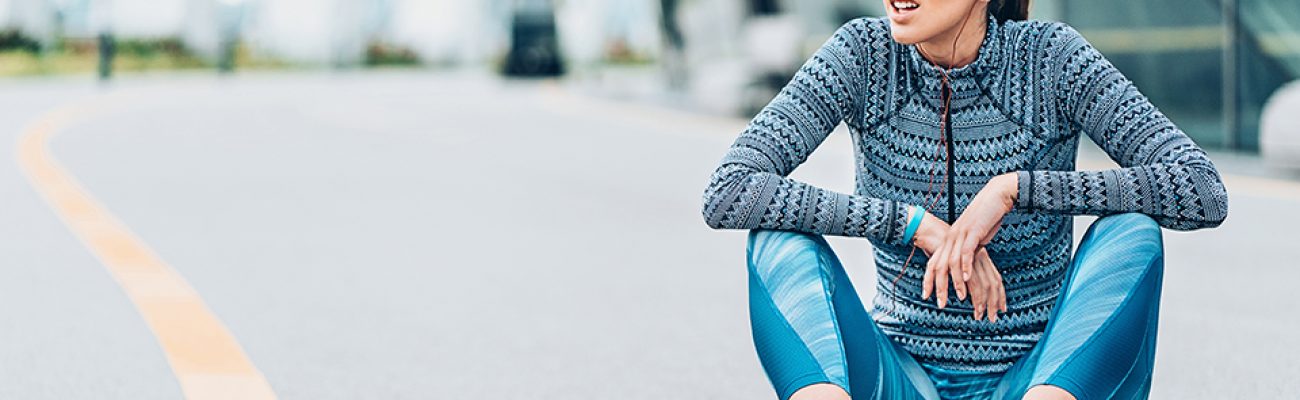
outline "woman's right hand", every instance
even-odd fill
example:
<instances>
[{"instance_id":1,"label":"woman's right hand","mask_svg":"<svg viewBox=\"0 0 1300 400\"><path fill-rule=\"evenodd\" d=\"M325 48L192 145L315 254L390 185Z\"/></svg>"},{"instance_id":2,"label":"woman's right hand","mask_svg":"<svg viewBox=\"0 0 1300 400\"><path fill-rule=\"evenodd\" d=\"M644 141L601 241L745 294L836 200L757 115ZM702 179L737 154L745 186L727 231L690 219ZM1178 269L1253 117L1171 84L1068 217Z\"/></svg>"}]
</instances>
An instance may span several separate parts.
<instances>
[{"instance_id":1,"label":"woman's right hand","mask_svg":"<svg viewBox=\"0 0 1300 400\"><path fill-rule=\"evenodd\" d=\"M998 318L998 312L1006 312L1006 295L1002 277L996 266L992 261L985 248L979 247L974 256L971 279L967 283L973 308L974 319L978 320L986 318L991 322L996 322Z\"/></svg>"},{"instance_id":2,"label":"woman's right hand","mask_svg":"<svg viewBox=\"0 0 1300 400\"><path fill-rule=\"evenodd\" d=\"M952 283L959 299L965 300L968 290L971 298L975 319L982 319L986 317L991 321L997 321L997 310L1006 311L1006 297L1002 277L985 249L981 247L976 254L971 281L963 281L960 268L946 268L945 263L928 262L922 285L922 298L928 300L931 294L935 294L939 308L945 308L948 302L948 284ZM939 259L942 255L935 256L934 252L939 251L951 229L947 223L926 211L911 243L923 251L930 260Z\"/></svg>"}]
</instances>

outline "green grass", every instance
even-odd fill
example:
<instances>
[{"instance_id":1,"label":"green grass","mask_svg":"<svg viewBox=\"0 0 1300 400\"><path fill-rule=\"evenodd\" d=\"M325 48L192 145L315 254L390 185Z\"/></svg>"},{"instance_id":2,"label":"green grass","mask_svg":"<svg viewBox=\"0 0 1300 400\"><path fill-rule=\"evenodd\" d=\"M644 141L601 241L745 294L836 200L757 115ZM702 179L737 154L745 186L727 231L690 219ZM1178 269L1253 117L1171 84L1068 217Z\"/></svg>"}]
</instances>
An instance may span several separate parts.
<instances>
[{"instance_id":1,"label":"green grass","mask_svg":"<svg viewBox=\"0 0 1300 400\"><path fill-rule=\"evenodd\" d=\"M21 40L10 39L11 46L0 46L0 76L22 76L96 74L98 66L98 52L97 41L93 39L65 39L43 50L36 46L31 46ZM115 55L113 61L113 74L157 71L215 69L215 64L200 58L184 47L183 43L174 37L153 39L128 39L115 41ZM252 56L245 46L239 46L236 51L236 69L274 69L291 67L288 63L274 59Z\"/></svg>"}]
</instances>

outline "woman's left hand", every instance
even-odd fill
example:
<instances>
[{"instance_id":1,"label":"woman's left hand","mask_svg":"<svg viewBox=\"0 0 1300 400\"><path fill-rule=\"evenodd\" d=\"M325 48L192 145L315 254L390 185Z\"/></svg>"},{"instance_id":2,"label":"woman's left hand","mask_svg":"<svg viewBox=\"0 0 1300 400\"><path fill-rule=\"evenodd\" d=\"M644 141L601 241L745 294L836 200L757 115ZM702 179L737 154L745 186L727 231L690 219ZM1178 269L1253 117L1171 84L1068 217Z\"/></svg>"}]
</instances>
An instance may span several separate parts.
<instances>
[{"instance_id":1,"label":"woman's left hand","mask_svg":"<svg viewBox=\"0 0 1300 400\"><path fill-rule=\"evenodd\" d=\"M944 259L935 261L948 263L948 268L955 269L960 268L963 281L970 281L976 251L991 240L999 229L1003 217L1013 209L1018 190L1018 178L1014 172L993 177L976 195L958 218L951 226L941 250L935 253L944 254Z\"/></svg>"}]
</instances>

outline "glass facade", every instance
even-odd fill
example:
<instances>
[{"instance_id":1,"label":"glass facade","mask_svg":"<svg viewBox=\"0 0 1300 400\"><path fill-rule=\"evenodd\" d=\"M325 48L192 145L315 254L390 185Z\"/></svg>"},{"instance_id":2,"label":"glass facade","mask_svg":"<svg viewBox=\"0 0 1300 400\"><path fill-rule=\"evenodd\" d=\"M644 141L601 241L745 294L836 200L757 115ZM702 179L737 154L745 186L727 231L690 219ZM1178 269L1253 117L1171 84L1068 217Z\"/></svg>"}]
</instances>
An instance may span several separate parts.
<instances>
[{"instance_id":1,"label":"glass facade","mask_svg":"<svg viewBox=\"0 0 1300 400\"><path fill-rule=\"evenodd\" d=\"M1033 17L1065 21L1079 30L1121 70L1167 115L1200 144L1207 147L1257 151L1259 118L1264 103L1275 90L1287 82L1300 78L1300 5L1294 0L1149 0L1138 2L1123 0L1036 0L1033 7Z\"/></svg>"}]
</instances>

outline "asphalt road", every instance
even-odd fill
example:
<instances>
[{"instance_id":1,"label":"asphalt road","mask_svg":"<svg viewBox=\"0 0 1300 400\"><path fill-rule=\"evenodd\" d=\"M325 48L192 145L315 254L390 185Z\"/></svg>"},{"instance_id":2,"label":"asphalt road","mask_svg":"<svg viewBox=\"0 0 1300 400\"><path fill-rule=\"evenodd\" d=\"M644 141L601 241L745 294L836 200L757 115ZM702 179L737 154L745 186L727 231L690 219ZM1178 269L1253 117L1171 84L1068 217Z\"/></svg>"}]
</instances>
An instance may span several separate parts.
<instances>
[{"instance_id":1,"label":"asphalt road","mask_svg":"<svg viewBox=\"0 0 1300 400\"><path fill-rule=\"evenodd\" d=\"M369 73L243 75L223 80L205 75L127 78L104 87L86 79L0 80L0 154L17 155L19 140L54 109L81 109L50 139L49 152L100 203L181 276L225 326L280 399L506 398L511 399L745 399L773 397L752 349L745 302L744 231L710 231L700 217L700 194L714 166L745 122L590 96L553 82L501 82L477 74ZM1154 399L1293 398L1300 396L1300 316L1292 302L1300 273L1293 253L1300 216L1300 183L1234 175L1234 168L1253 170L1248 159L1225 164L1232 209L1219 229L1189 233L1166 231L1167 258ZM182 397L182 389L158 340L116 278L35 188L14 157L0 169L0 377L0 399L169 399ZM853 173L848 136L835 133L794 176L831 189L850 191ZM834 246L867 299L875 279L866 240L831 238ZM1098 154L1087 152L1085 165L1098 165ZM1080 234L1091 219L1077 219Z\"/></svg>"}]
</instances>

